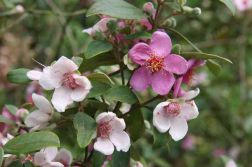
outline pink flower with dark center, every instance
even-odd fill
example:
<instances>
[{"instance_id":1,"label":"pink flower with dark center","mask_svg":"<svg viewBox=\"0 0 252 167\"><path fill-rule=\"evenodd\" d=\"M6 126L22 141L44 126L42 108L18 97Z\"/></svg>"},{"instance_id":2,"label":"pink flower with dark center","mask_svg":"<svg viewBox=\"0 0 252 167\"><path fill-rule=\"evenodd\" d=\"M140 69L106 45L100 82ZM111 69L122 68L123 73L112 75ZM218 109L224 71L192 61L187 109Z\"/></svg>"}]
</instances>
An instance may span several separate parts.
<instances>
[{"instance_id":1,"label":"pink flower with dark center","mask_svg":"<svg viewBox=\"0 0 252 167\"><path fill-rule=\"evenodd\" d=\"M252 8L252 0L234 0L234 3L236 7L239 11L244 11Z\"/></svg>"},{"instance_id":2,"label":"pink flower with dark center","mask_svg":"<svg viewBox=\"0 0 252 167\"><path fill-rule=\"evenodd\" d=\"M158 31L153 33L151 41L149 45L145 43L139 43L134 46L129 52L129 56L133 62L140 65L140 66L133 74L131 78L130 83L133 88L138 91L144 91L147 87L151 85L154 91L160 95L164 95L168 94L173 85L175 81L174 74L180 75L185 73L187 69L187 62L184 58L180 56L175 54L171 54L172 45L170 37L164 32Z\"/></svg>"},{"instance_id":3,"label":"pink flower with dark center","mask_svg":"<svg viewBox=\"0 0 252 167\"><path fill-rule=\"evenodd\" d=\"M114 152L114 148L115 146L117 151L122 151L126 152L129 150L130 144L130 140L129 136L124 130L126 127L124 120L122 118L118 118L115 113L109 112L103 112L97 116L96 121L98 125L97 128L97 139L95 143L94 144L94 149L106 155L110 155Z\"/></svg>"}]
</instances>

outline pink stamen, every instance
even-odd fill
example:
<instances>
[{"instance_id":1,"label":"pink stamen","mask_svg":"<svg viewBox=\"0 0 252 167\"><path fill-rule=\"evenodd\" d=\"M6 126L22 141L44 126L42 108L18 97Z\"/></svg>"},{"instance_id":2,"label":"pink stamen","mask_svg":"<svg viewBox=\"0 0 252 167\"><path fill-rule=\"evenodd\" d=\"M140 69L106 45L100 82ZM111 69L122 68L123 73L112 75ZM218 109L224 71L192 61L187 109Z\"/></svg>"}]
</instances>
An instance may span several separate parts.
<instances>
[{"instance_id":1,"label":"pink stamen","mask_svg":"<svg viewBox=\"0 0 252 167\"><path fill-rule=\"evenodd\" d=\"M64 73L63 85L71 89L75 89L76 88L80 86L77 84L75 79L74 78L72 73L66 73L65 75Z\"/></svg>"},{"instance_id":2,"label":"pink stamen","mask_svg":"<svg viewBox=\"0 0 252 167\"><path fill-rule=\"evenodd\" d=\"M181 108L179 103L175 102L172 102L170 103L166 106L164 108L165 113L169 116L175 117L179 115Z\"/></svg>"},{"instance_id":3,"label":"pink stamen","mask_svg":"<svg viewBox=\"0 0 252 167\"><path fill-rule=\"evenodd\" d=\"M104 138L108 138L110 133L112 129L111 124L110 126L110 121L106 121L108 122L103 122L98 125L97 132L99 137Z\"/></svg>"}]
</instances>

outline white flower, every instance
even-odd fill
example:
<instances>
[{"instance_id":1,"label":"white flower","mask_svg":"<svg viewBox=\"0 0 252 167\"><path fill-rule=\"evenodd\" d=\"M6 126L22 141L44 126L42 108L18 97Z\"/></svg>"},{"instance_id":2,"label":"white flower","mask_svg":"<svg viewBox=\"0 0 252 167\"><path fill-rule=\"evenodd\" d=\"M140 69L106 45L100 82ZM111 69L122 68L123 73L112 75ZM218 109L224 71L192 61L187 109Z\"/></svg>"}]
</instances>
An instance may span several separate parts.
<instances>
[{"instance_id":1,"label":"white flower","mask_svg":"<svg viewBox=\"0 0 252 167\"><path fill-rule=\"evenodd\" d=\"M182 98L164 102L158 104L154 110L153 115L153 124L157 129L159 132L164 133L168 131L169 129L169 132L173 140L177 141L183 138L186 134L188 130L188 128L187 121L195 118L199 115L198 109L195 103L192 99L198 95L199 93L199 89L198 89L187 92Z\"/></svg>"},{"instance_id":2,"label":"white flower","mask_svg":"<svg viewBox=\"0 0 252 167\"><path fill-rule=\"evenodd\" d=\"M234 160L233 159L229 159L225 165L225 167L237 167L237 166Z\"/></svg>"},{"instance_id":3,"label":"white flower","mask_svg":"<svg viewBox=\"0 0 252 167\"><path fill-rule=\"evenodd\" d=\"M48 100L44 97L40 95L33 93L32 96L33 101L35 105L35 106L39 109L34 111L29 114L28 115L25 119L25 123L27 127L32 128L32 130L36 130L41 129L47 126L48 124L48 122L51 118L53 112L53 108Z\"/></svg>"},{"instance_id":4,"label":"white flower","mask_svg":"<svg viewBox=\"0 0 252 167\"><path fill-rule=\"evenodd\" d=\"M46 148L41 150L34 155L34 164L41 167L59 167L70 166L72 162L72 153L67 150L63 148L58 151L59 150L55 147L48 147Z\"/></svg>"},{"instance_id":5,"label":"white flower","mask_svg":"<svg viewBox=\"0 0 252 167\"><path fill-rule=\"evenodd\" d=\"M90 35L91 36L95 35L96 32L101 32L103 33L107 31L108 30L107 23L112 20L116 20L113 18L102 18L101 20L97 22L94 26L87 29L85 29L81 32L84 32Z\"/></svg>"},{"instance_id":6,"label":"white flower","mask_svg":"<svg viewBox=\"0 0 252 167\"><path fill-rule=\"evenodd\" d=\"M124 120L120 118L117 117L115 113L109 112L103 112L97 116L96 121L98 125L97 130L97 136L98 136L96 141L94 144L94 149L106 155L111 155L114 151L114 147L115 145L117 151L122 151L126 152L129 150L130 146L130 140L129 136L124 130L126 126Z\"/></svg>"},{"instance_id":7,"label":"white flower","mask_svg":"<svg viewBox=\"0 0 252 167\"><path fill-rule=\"evenodd\" d=\"M55 89L52 99L52 103L58 112L64 112L67 106L71 104L75 101L79 102L84 100L91 88L91 84L87 77L77 74L76 71L78 70L78 66L71 60L63 56L52 65L44 68L42 73L38 71L32 70L27 73L27 76L32 80L39 80L40 85L44 88L44 89L49 90Z\"/></svg>"},{"instance_id":8,"label":"white flower","mask_svg":"<svg viewBox=\"0 0 252 167\"><path fill-rule=\"evenodd\" d=\"M3 146L4 145L10 140L14 138L15 137L10 134L8 132L5 138L0 132L0 144Z\"/></svg>"}]
</instances>

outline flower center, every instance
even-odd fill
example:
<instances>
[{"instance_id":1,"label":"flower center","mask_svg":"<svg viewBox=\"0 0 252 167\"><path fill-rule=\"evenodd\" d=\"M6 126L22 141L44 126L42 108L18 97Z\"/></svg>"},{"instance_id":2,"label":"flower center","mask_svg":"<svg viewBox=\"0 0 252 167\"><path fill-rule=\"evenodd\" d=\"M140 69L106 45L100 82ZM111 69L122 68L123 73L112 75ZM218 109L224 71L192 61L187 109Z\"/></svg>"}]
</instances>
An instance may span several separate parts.
<instances>
[{"instance_id":1,"label":"flower center","mask_svg":"<svg viewBox=\"0 0 252 167\"><path fill-rule=\"evenodd\" d=\"M75 89L76 88L80 86L77 84L75 79L74 78L72 73L66 73L65 75L64 73L63 84L63 85L71 89Z\"/></svg>"},{"instance_id":2,"label":"flower center","mask_svg":"<svg viewBox=\"0 0 252 167\"><path fill-rule=\"evenodd\" d=\"M101 123L98 125L98 127L97 132L99 137L104 138L108 138L110 133L112 129L111 124L110 126L109 121Z\"/></svg>"},{"instance_id":3,"label":"flower center","mask_svg":"<svg viewBox=\"0 0 252 167\"><path fill-rule=\"evenodd\" d=\"M181 108L179 104L180 103L174 102L169 103L167 106L164 107L165 113L169 116L175 117L179 115Z\"/></svg>"},{"instance_id":4,"label":"flower center","mask_svg":"<svg viewBox=\"0 0 252 167\"><path fill-rule=\"evenodd\" d=\"M244 6L248 5L248 0L243 0L243 5L246 5Z\"/></svg>"},{"instance_id":5,"label":"flower center","mask_svg":"<svg viewBox=\"0 0 252 167\"><path fill-rule=\"evenodd\" d=\"M145 62L147 62L147 66L151 71L152 72L156 72L160 71L163 67L164 58L158 57L157 55L153 54L151 54L150 58Z\"/></svg>"}]
</instances>

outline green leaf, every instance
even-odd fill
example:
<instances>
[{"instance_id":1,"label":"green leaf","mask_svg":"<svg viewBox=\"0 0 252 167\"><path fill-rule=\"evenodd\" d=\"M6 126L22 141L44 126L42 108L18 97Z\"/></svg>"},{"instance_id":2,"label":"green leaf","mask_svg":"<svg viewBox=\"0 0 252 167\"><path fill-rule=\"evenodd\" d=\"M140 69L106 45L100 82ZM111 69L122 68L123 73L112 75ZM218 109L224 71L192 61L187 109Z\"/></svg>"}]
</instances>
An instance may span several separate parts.
<instances>
[{"instance_id":1,"label":"green leaf","mask_svg":"<svg viewBox=\"0 0 252 167\"><path fill-rule=\"evenodd\" d=\"M0 147L0 166L2 166L3 161L4 151L2 147Z\"/></svg>"},{"instance_id":2,"label":"green leaf","mask_svg":"<svg viewBox=\"0 0 252 167\"><path fill-rule=\"evenodd\" d=\"M143 31L144 32L138 32L134 34L127 35L126 34L125 39L130 40L138 38L150 39L151 38L151 34L147 32Z\"/></svg>"},{"instance_id":3,"label":"green leaf","mask_svg":"<svg viewBox=\"0 0 252 167\"><path fill-rule=\"evenodd\" d=\"M8 81L10 81L11 83L22 84L27 83L31 80L26 76L26 74L29 70L30 69L22 68L18 68L20 69L15 69L8 72L7 77Z\"/></svg>"},{"instance_id":4,"label":"green leaf","mask_svg":"<svg viewBox=\"0 0 252 167\"><path fill-rule=\"evenodd\" d=\"M22 162L20 160L16 160L12 162L7 166L10 167L23 167Z\"/></svg>"},{"instance_id":5,"label":"green leaf","mask_svg":"<svg viewBox=\"0 0 252 167\"><path fill-rule=\"evenodd\" d=\"M106 156L101 153L97 151L94 151L94 153L92 157L92 167L101 167L106 159Z\"/></svg>"},{"instance_id":6,"label":"green leaf","mask_svg":"<svg viewBox=\"0 0 252 167\"><path fill-rule=\"evenodd\" d=\"M16 106L9 104L5 105L5 106L11 114L16 115L16 113L18 109Z\"/></svg>"},{"instance_id":7,"label":"green leaf","mask_svg":"<svg viewBox=\"0 0 252 167\"><path fill-rule=\"evenodd\" d=\"M126 152L122 152L114 151L113 155L112 156L112 162L111 164L113 164L110 166L115 167L129 167L130 159L130 151Z\"/></svg>"},{"instance_id":8,"label":"green leaf","mask_svg":"<svg viewBox=\"0 0 252 167\"><path fill-rule=\"evenodd\" d=\"M100 66L113 65L117 63L114 56L109 51L108 53L104 53L98 56L92 57L94 58L86 59L84 56L83 62L78 70L82 72L89 71L93 70Z\"/></svg>"},{"instance_id":9,"label":"green leaf","mask_svg":"<svg viewBox=\"0 0 252 167\"><path fill-rule=\"evenodd\" d=\"M132 110L125 115L125 121L127 126L126 126L129 132L131 138L133 142L134 142L140 138L141 137L142 137L145 132L145 128L144 119L141 110L137 107L131 106Z\"/></svg>"},{"instance_id":10,"label":"green leaf","mask_svg":"<svg viewBox=\"0 0 252 167\"><path fill-rule=\"evenodd\" d=\"M108 99L118 101L125 103L132 104L136 103L138 100L136 96L131 90L129 87L123 86L115 86L111 88L106 92L105 97Z\"/></svg>"},{"instance_id":11,"label":"green leaf","mask_svg":"<svg viewBox=\"0 0 252 167\"><path fill-rule=\"evenodd\" d=\"M84 113L80 113L80 112L76 114L73 121L75 129L77 130L77 141L79 145L81 148L85 148L89 143L90 145L91 140L93 139L96 132L96 123L94 119L88 115Z\"/></svg>"},{"instance_id":12,"label":"green leaf","mask_svg":"<svg viewBox=\"0 0 252 167\"><path fill-rule=\"evenodd\" d=\"M102 53L105 53L111 51L113 48L113 46L109 43L105 41L101 41L95 40L89 43L85 53L84 54L85 58L88 59L92 58Z\"/></svg>"},{"instance_id":13,"label":"green leaf","mask_svg":"<svg viewBox=\"0 0 252 167\"><path fill-rule=\"evenodd\" d=\"M3 123L10 125L14 125L15 123L15 122L7 118L2 115L0 115L0 122Z\"/></svg>"},{"instance_id":14,"label":"green leaf","mask_svg":"<svg viewBox=\"0 0 252 167\"><path fill-rule=\"evenodd\" d=\"M103 15L107 15L115 18L126 19L141 19L145 17L144 13L139 9L132 5L128 3L123 0L98 0L87 12L87 16L102 14Z\"/></svg>"},{"instance_id":15,"label":"green leaf","mask_svg":"<svg viewBox=\"0 0 252 167\"><path fill-rule=\"evenodd\" d=\"M60 142L58 136L55 134L49 131L43 131L39 132L34 132L21 135L14 138L9 141L4 145L4 149L6 153L15 154L23 154L33 152L41 149L47 147L53 146L58 147L60 146Z\"/></svg>"},{"instance_id":16,"label":"green leaf","mask_svg":"<svg viewBox=\"0 0 252 167\"><path fill-rule=\"evenodd\" d=\"M229 9L232 13L234 15L235 15L236 9L234 5L232 0L218 0L221 2L225 4Z\"/></svg>"},{"instance_id":17,"label":"green leaf","mask_svg":"<svg viewBox=\"0 0 252 167\"><path fill-rule=\"evenodd\" d=\"M110 76L108 76L104 73L98 72L100 73L93 73L87 76L89 80L92 80L97 81L103 83L109 84L113 84L113 81L108 77Z\"/></svg>"},{"instance_id":18,"label":"green leaf","mask_svg":"<svg viewBox=\"0 0 252 167\"><path fill-rule=\"evenodd\" d=\"M23 165L23 167L34 167L33 163L32 162L28 160L29 161L26 161Z\"/></svg>"},{"instance_id":19,"label":"green leaf","mask_svg":"<svg viewBox=\"0 0 252 167\"><path fill-rule=\"evenodd\" d=\"M208 60L206 63L206 64L208 68L214 75L218 75L220 73L221 69L220 63L219 65L217 62L216 62L212 60Z\"/></svg>"},{"instance_id":20,"label":"green leaf","mask_svg":"<svg viewBox=\"0 0 252 167\"><path fill-rule=\"evenodd\" d=\"M190 58L201 59L212 59L221 60L232 64L232 60L231 62L229 59L216 55L204 53L198 52L183 52L179 55L181 55L186 58Z\"/></svg>"}]
</instances>

